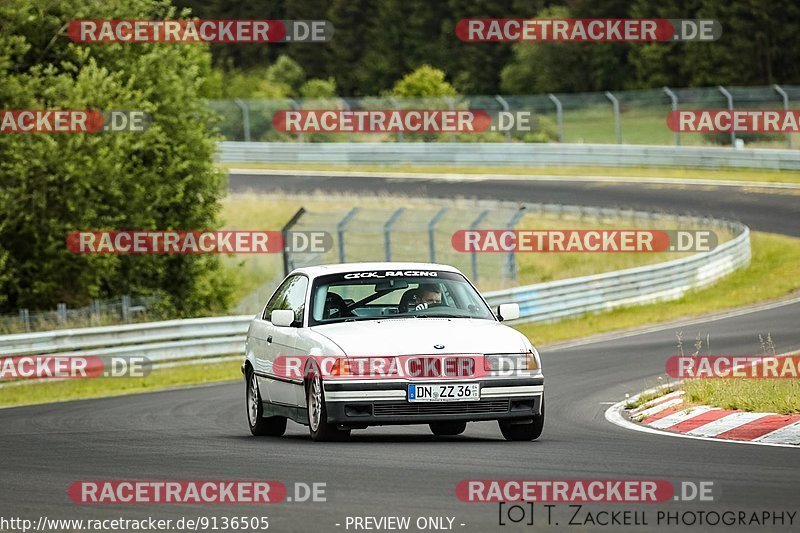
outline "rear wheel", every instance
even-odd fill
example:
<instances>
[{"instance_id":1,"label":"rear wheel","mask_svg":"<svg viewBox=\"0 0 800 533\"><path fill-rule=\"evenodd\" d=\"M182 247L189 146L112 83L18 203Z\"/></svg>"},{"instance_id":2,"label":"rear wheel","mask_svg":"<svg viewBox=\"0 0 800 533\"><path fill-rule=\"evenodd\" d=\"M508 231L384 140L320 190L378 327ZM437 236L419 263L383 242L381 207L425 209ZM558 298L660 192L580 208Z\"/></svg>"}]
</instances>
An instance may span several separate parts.
<instances>
[{"instance_id":1,"label":"rear wheel","mask_svg":"<svg viewBox=\"0 0 800 533\"><path fill-rule=\"evenodd\" d=\"M467 422L463 421L440 421L438 422L433 422L429 424L432 434L439 436L449 436L458 435L464 432L466 428Z\"/></svg>"},{"instance_id":2,"label":"rear wheel","mask_svg":"<svg viewBox=\"0 0 800 533\"><path fill-rule=\"evenodd\" d=\"M338 429L336 425L327 422L327 411L325 403L324 392L321 379L318 372L313 372L308 384L307 391L307 405L309 424L309 428L312 440L317 441L333 441L346 440L350 435L351 429Z\"/></svg>"},{"instance_id":3,"label":"rear wheel","mask_svg":"<svg viewBox=\"0 0 800 533\"><path fill-rule=\"evenodd\" d=\"M538 439L541 435L543 431L545 415L545 409L544 398L542 402L541 414L534 416L532 420L526 422L510 421L498 421L501 432L505 439L511 441L530 441Z\"/></svg>"},{"instance_id":4,"label":"rear wheel","mask_svg":"<svg viewBox=\"0 0 800 533\"><path fill-rule=\"evenodd\" d=\"M247 374L246 387L246 400L248 423L252 434L258 436L280 436L284 434L287 426L287 418L276 416L263 418L263 408L261 400L256 377L251 369Z\"/></svg>"}]
</instances>

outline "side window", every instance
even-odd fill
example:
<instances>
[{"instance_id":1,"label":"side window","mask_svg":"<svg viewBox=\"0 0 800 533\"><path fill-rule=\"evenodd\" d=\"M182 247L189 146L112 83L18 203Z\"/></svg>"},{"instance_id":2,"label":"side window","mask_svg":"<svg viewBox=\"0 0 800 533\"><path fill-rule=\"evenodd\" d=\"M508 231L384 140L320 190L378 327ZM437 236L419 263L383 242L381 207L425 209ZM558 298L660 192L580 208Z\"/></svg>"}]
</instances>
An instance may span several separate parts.
<instances>
[{"instance_id":1,"label":"side window","mask_svg":"<svg viewBox=\"0 0 800 533\"><path fill-rule=\"evenodd\" d=\"M272 310L292 310L295 314L295 321L302 324L304 309L305 297L308 286L308 279L304 276L300 275L296 275L284 281L269 301L266 307L262 319L269 321Z\"/></svg>"}]
</instances>

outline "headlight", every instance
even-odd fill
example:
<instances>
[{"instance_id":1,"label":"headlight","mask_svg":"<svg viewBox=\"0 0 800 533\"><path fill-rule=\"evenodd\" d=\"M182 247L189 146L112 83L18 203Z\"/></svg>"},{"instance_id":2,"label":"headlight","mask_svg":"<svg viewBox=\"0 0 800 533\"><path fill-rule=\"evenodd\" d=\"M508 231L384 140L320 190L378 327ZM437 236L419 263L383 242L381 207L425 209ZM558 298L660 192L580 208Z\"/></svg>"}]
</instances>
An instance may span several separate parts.
<instances>
[{"instance_id":1,"label":"headlight","mask_svg":"<svg viewBox=\"0 0 800 533\"><path fill-rule=\"evenodd\" d=\"M525 370L537 370L539 367L537 360L532 352L517 354L486 354L484 357L484 369L487 371L502 371Z\"/></svg>"}]
</instances>

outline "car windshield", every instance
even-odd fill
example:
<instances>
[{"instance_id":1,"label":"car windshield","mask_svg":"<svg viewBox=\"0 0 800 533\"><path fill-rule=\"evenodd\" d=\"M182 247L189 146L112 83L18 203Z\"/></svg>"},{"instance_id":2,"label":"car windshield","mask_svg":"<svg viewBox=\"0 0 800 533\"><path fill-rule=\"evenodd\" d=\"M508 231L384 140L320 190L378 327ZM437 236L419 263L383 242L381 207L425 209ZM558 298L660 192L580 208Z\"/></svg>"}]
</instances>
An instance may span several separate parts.
<instances>
[{"instance_id":1,"label":"car windshield","mask_svg":"<svg viewBox=\"0 0 800 533\"><path fill-rule=\"evenodd\" d=\"M392 318L418 318L425 317L494 319L493 315L477 292L461 274L444 271L419 271L415 270L397 271L361 271L322 276L316 279L312 288L310 325L325 324L346 321L369 320Z\"/></svg>"}]
</instances>

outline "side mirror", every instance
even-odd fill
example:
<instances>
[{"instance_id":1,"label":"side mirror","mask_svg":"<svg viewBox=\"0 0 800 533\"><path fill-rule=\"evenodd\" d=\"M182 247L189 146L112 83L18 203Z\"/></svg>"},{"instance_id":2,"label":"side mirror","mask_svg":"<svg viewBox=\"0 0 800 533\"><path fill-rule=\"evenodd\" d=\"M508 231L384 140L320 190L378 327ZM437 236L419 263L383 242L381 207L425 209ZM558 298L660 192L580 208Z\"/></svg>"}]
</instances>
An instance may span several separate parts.
<instances>
[{"instance_id":1,"label":"side mirror","mask_svg":"<svg viewBox=\"0 0 800 533\"><path fill-rule=\"evenodd\" d=\"M289 327L294 323L295 319L295 315L293 311L289 310L273 310L270 317L270 321L274 326L281 327Z\"/></svg>"},{"instance_id":2,"label":"side mirror","mask_svg":"<svg viewBox=\"0 0 800 533\"><path fill-rule=\"evenodd\" d=\"M501 321L514 320L520 318L520 311L518 303L506 303L504 304L500 304L497 309L497 313L498 317Z\"/></svg>"}]
</instances>

